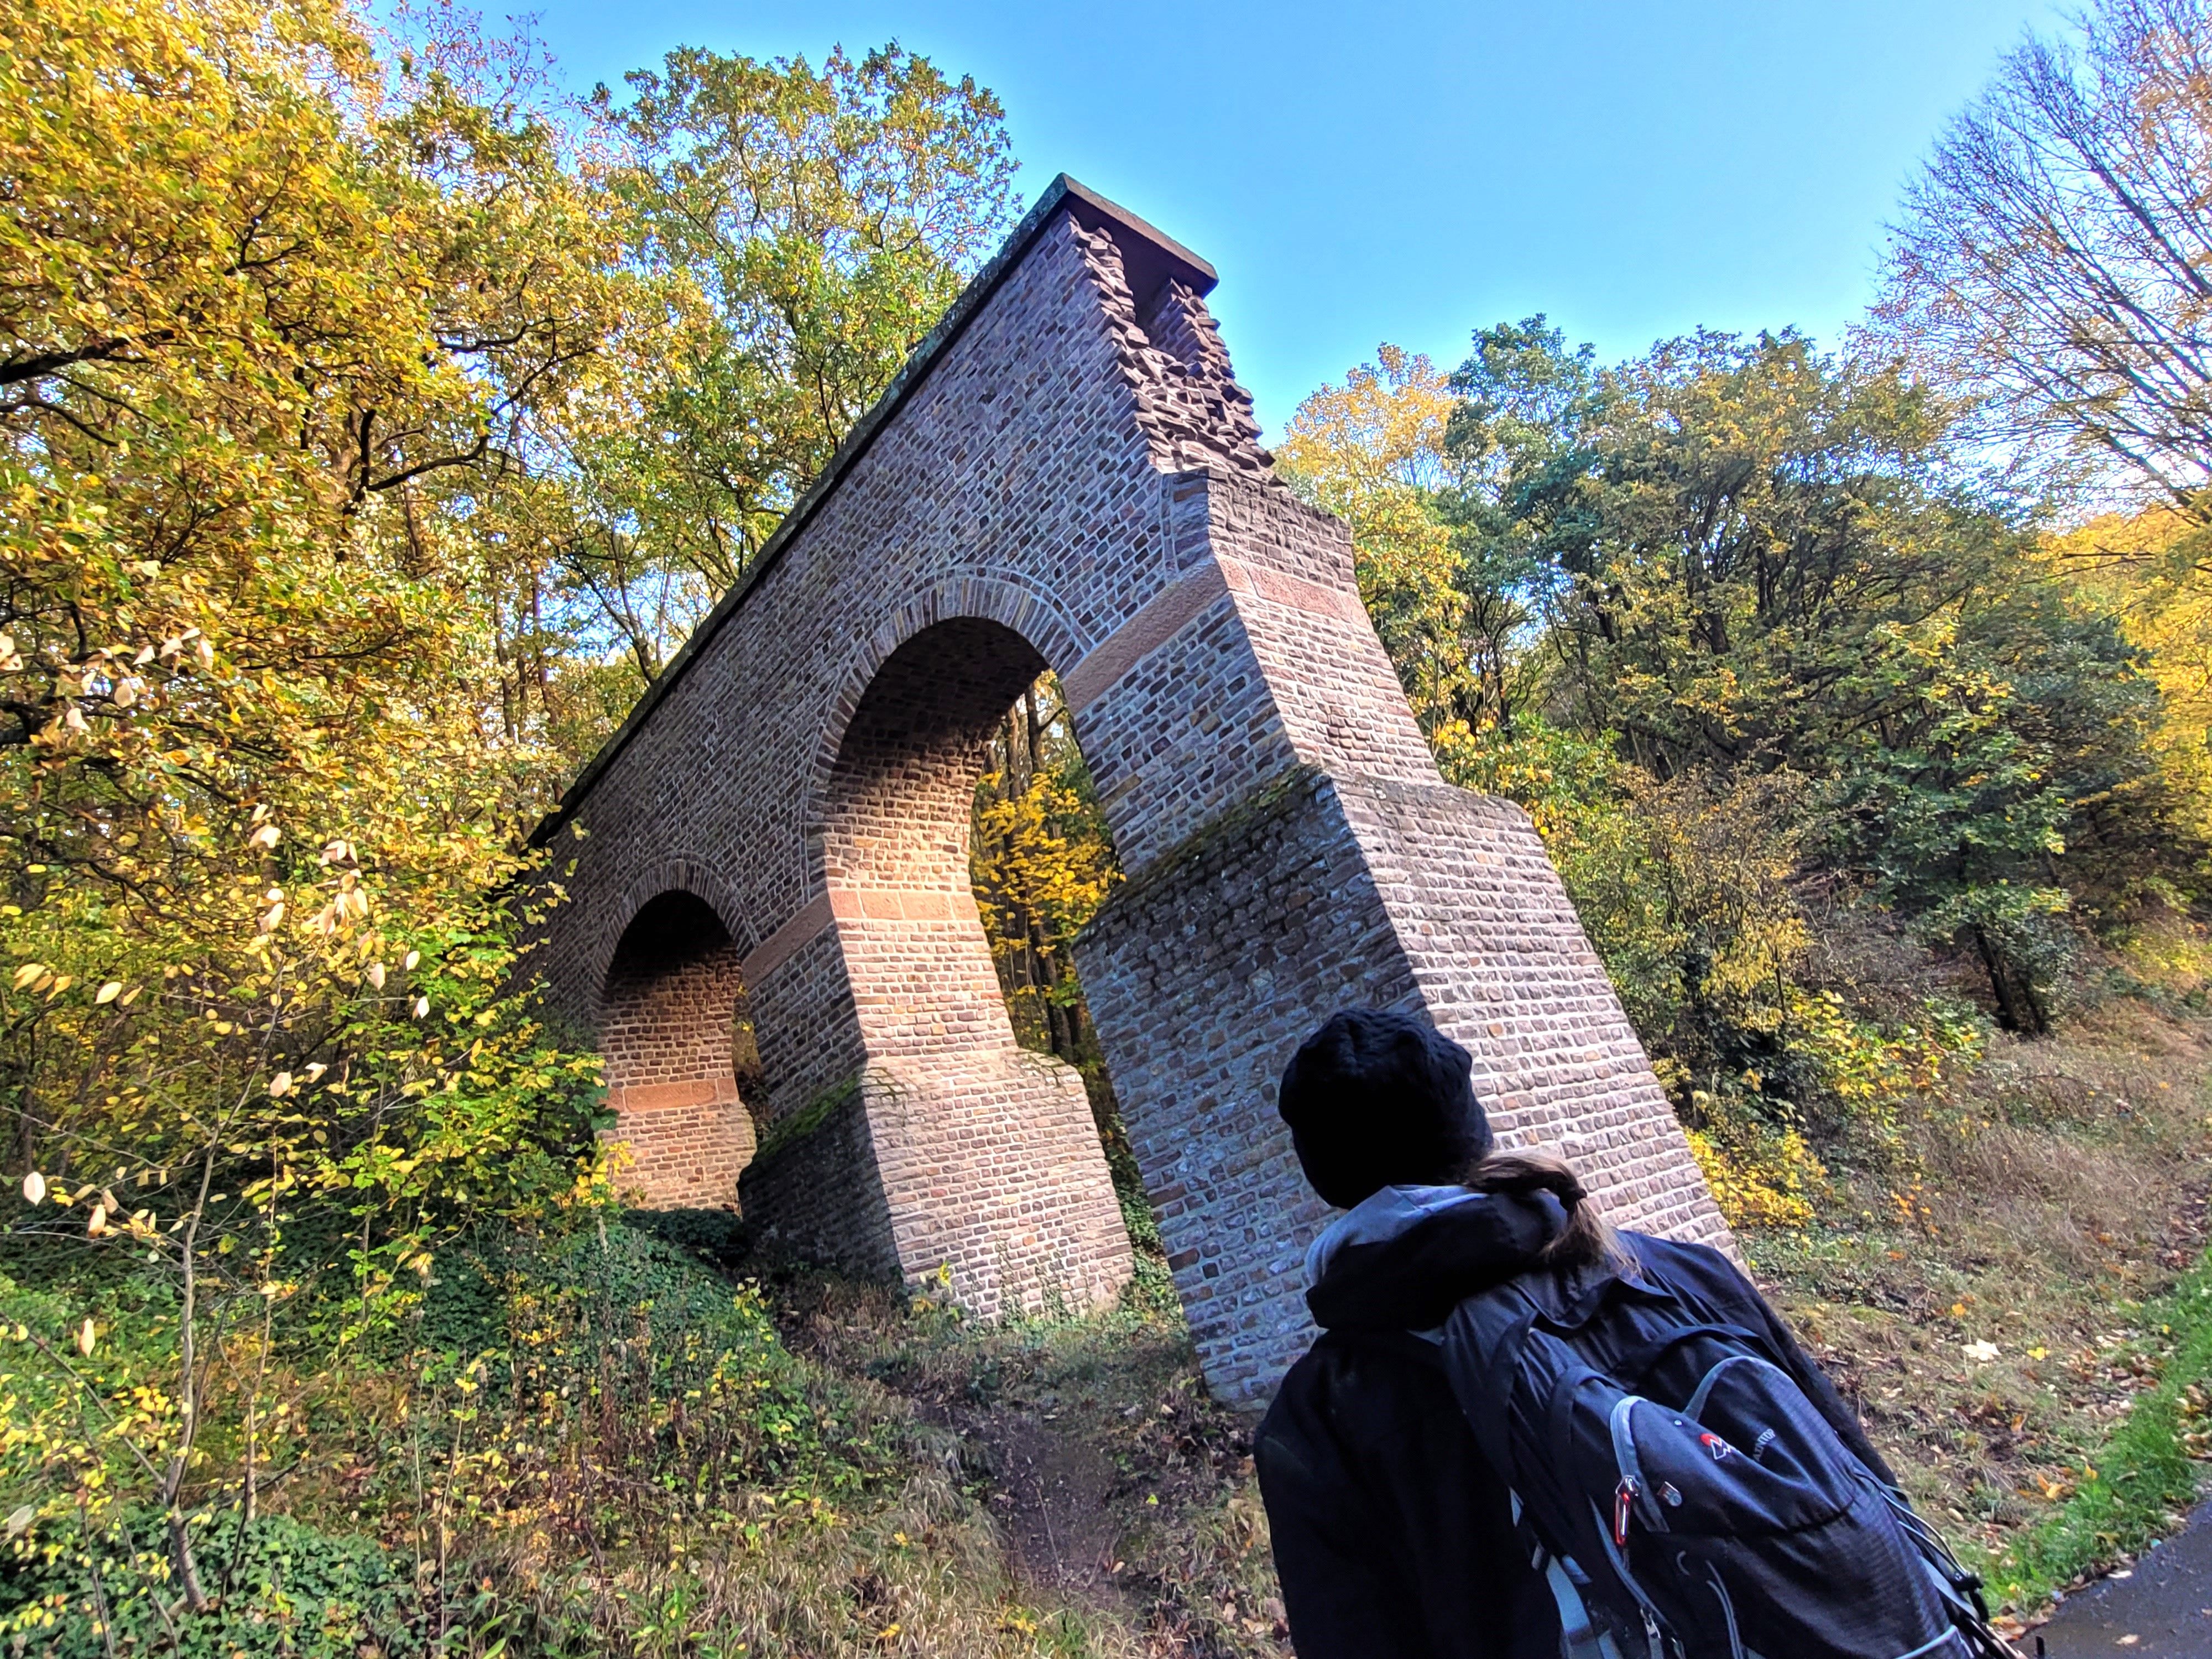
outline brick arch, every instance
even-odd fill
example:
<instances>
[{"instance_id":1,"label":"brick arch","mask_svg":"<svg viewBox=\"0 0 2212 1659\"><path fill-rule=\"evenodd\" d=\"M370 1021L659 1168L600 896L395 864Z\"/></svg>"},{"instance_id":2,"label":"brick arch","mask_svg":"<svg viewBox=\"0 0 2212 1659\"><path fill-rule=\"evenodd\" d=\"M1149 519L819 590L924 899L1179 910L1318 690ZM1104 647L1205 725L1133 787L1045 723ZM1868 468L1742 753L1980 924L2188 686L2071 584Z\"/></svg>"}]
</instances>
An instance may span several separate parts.
<instances>
[{"instance_id":1,"label":"brick arch","mask_svg":"<svg viewBox=\"0 0 2212 1659\"><path fill-rule=\"evenodd\" d=\"M957 1295L975 1310L1106 1295L1128 1265L1097 1148L1068 1076L1012 1049L973 915L953 903L967 821L958 797L983 708L1036 665L1058 671L1127 879L1074 944L1075 960L1206 1376L1225 1398L1255 1400L1308 1338L1297 1264L1326 1215L1273 1108L1273 1083L1301 1036L1351 1002L1415 1011L1467 1047L1502 1135L1560 1146L1615 1223L1690 1238L1727 1239L1679 1127L1527 815L1443 783L1359 600L1348 532L1279 481L1206 304L1212 269L1138 218L1061 178L970 283L538 833L543 845L574 820L586 829L542 960L562 1005L588 1018L617 940L667 887L668 848L702 850L735 948L758 935L740 968L765 1063L760 1153L744 1174L747 1218L787 1247L920 1281L951 1267ZM899 688L912 693L911 717L889 718Z\"/></svg>"},{"instance_id":2,"label":"brick arch","mask_svg":"<svg viewBox=\"0 0 2212 1659\"><path fill-rule=\"evenodd\" d=\"M933 582L894 608L854 649L840 673L814 748L805 823L811 840L821 823L848 730L864 700L890 660L918 635L951 622L993 623L1018 637L1042 667L1065 676L1089 655L1095 641L1080 630L1050 592L1012 574L966 570ZM820 866L810 858L811 890L819 892Z\"/></svg>"},{"instance_id":3,"label":"brick arch","mask_svg":"<svg viewBox=\"0 0 2212 1659\"><path fill-rule=\"evenodd\" d=\"M929 1191L930 1204L902 1206L883 1218L899 1260L935 1263L964 1304L985 1312L1042 1305L1056 1295L1087 1303L1112 1294L1130 1274L1130 1249L1081 1077L1067 1065L1018 1045L969 877L969 840L975 793L995 726L1052 659L1035 641L1048 640L1065 663L1080 644L1010 584L950 583L905 606L871 637L852 675L859 691L841 699L836 749L809 804L810 887L830 901L844 976L865 1030L871 1074L862 1091L881 1103L867 1126L875 1162ZM748 1179L747 1202L779 1215L820 1254L836 1254L836 1226L821 1212L848 1210L829 1163L850 1164L843 1146L818 1139Z\"/></svg>"},{"instance_id":4,"label":"brick arch","mask_svg":"<svg viewBox=\"0 0 2212 1659\"><path fill-rule=\"evenodd\" d=\"M604 998L606 981L622 939L640 910L667 892L693 895L712 910L726 933L738 947L739 958L758 943L757 934L750 926L734 884L719 872L709 860L695 854L672 854L659 857L644 865L592 920L592 948L583 964L594 1000Z\"/></svg>"},{"instance_id":5,"label":"brick arch","mask_svg":"<svg viewBox=\"0 0 2212 1659\"><path fill-rule=\"evenodd\" d=\"M968 835L974 792L994 729L1048 662L1022 635L994 620L954 615L915 631L883 659L841 729L836 757L817 786L810 808L809 838L817 861L811 875L822 887L888 893L968 894Z\"/></svg>"},{"instance_id":6,"label":"brick arch","mask_svg":"<svg viewBox=\"0 0 2212 1659\"><path fill-rule=\"evenodd\" d=\"M739 1078L758 1071L741 969L744 951L716 908L690 886L672 884L632 904L610 954L599 993L600 1045L614 1125L602 1137L617 1150L617 1184L637 1201L657 1207L735 1207L739 1176L752 1158L757 1140Z\"/></svg>"}]
</instances>

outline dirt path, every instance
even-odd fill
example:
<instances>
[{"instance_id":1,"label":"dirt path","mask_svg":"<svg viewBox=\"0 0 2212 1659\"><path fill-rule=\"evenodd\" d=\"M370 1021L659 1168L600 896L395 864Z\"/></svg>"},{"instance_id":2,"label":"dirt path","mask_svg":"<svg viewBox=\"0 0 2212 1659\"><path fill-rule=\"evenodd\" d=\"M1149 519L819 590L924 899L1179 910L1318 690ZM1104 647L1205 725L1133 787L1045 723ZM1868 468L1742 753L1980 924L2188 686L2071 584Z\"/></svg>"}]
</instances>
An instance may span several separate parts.
<instances>
[{"instance_id":1,"label":"dirt path","mask_svg":"<svg viewBox=\"0 0 2212 1659\"><path fill-rule=\"evenodd\" d=\"M2124 1576L2115 1574L2069 1598L2051 1620L2037 1632L2050 1659L2085 1659L2085 1656L2131 1656L2131 1659L2203 1659L2212 1653L2212 1504L2199 1507L2183 1532L2145 1553Z\"/></svg>"},{"instance_id":2,"label":"dirt path","mask_svg":"<svg viewBox=\"0 0 2212 1659\"><path fill-rule=\"evenodd\" d=\"M884 1287L796 1269L776 1287L780 1323L789 1345L817 1363L904 1399L923 1421L959 1437L961 1482L994 1516L1012 1579L1044 1607L1066 1606L1127 1633L1138 1650L1161 1659L1273 1659L1289 1647L1250 1454L1251 1424L1207 1397L1184 1334L1168 1324L1116 1316L1078 1324L995 1327L946 1316Z\"/></svg>"},{"instance_id":3,"label":"dirt path","mask_svg":"<svg viewBox=\"0 0 2212 1659\"><path fill-rule=\"evenodd\" d=\"M1112 1507L1117 1474L1096 1443L1061 1425L1053 1415L1015 1409L977 1417L973 1427L985 1441L1000 1489L994 1500L1006 1528L1017 1572L1029 1585L1093 1604L1121 1602L1123 1598L1112 1574L1123 1522Z\"/></svg>"}]
</instances>

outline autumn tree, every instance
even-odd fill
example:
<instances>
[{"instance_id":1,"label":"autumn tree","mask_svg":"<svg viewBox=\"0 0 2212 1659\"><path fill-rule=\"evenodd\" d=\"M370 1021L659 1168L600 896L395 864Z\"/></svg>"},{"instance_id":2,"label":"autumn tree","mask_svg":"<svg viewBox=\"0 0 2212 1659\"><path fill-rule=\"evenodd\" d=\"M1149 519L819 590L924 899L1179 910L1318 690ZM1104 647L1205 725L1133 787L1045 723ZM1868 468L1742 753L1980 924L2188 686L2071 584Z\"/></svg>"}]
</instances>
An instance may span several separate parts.
<instances>
[{"instance_id":1,"label":"autumn tree","mask_svg":"<svg viewBox=\"0 0 2212 1659\"><path fill-rule=\"evenodd\" d=\"M2159 764L2160 788L2196 843L2212 843L2212 592L2197 575L2193 549L2201 531L2192 517L2166 504L2154 503L2136 512L2105 514L2049 538L2045 556L2055 577L2081 592L2088 605L2111 617L2142 659L2160 692L2152 747Z\"/></svg>"},{"instance_id":2,"label":"autumn tree","mask_svg":"<svg viewBox=\"0 0 2212 1659\"><path fill-rule=\"evenodd\" d=\"M834 49L817 70L803 58L767 62L686 47L629 78L627 102L602 87L587 106L583 174L605 195L621 246L614 277L621 309L578 397L538 406L532 486L508 491L501 535L526 556L514 627L519 650L547 665L532 691L571 766L585 760L715 599L741 579L765 540L988 254L1011 219L1012 161L1000 106L989 92L893 45L854 58Z\"/></svg>"},{"instance_id":3,"label":"autumn tree","mask_svg":"<svg viewBox=\"0 0 2212 1659\"><path fill-rule=\"evenodd\" d=\"M2212 363L2204 349L2212 296L2212 16L2197 0L2100 0L2064 36L2033 38L2008 56L1985 92L1948 127L1910 192L1894 240L1874 337L1966 399L1969 429L2071 492L2086 483L2102 516L2053 540L2057 580L2114 617L2145 659L2161 691L2157 712L2136 718L2160 759L2154 780L2134 776L2096 808L2104 823L2185 823L2182 848L2123 860L2141 879L2119 885L2182 897L2190 847L2203 836L2202 754L2186 711L2202 700L2193 674L2210 637L2200 597L2212 537Z\"/></svg>"},{"instance_id":4,"label":"autumn tree","mask_svg":"<svg viewBox=\"0 0 2212 1659\"><path fill-rule=\"evenodd\" d=\"M1599 376L1545 423L1521 421L1500 438L1510 457L1472 510L1502 515L1541 565L1547 687L1552 708L1656 777L1788 774L1808 782L1823 854L1932 939L1963 944L1981 962L2003 1022L2039 1031L2069 933L2060 916L2081 896L2124 889L2115 872L2155 863L2174 823L2148 745L2158 693L2109 617L2076 602L2044 569L2036 520L1960 453L1955 408L1892 365L1826 357L1792 335L1744 339L1707 334L1669 343ZM1462 439L1487 440L1495 419L1469 406Z\"/></svg>"},{"instance_id":5,"label":"autumn tree","mask_svg":"<svg viewBox=\"0 0 2212 1659\"><path fill-rule=\"evenodd\" d=\"M1121 877L1109 832L1055 677L1047 673L1023 694L994 734L989 757L978 783L970 836L971 873L981 916L1018 1036L1103 1079L1103 1062L1075 969L1072 948L1076 935L1099 909Z\"/></svg>"},{"instance_id":6,"label":"autumn tree","mask_svg":"<svg viewBox=\"0 0 2212 1659\"><path fill-rule=\"evenodd\" d=\"M2212 363L2205 332L2212 300L2212 15L2200 0L2099 0L2073 40L2033 39L2009 54L1982 96L1951 124L1908 195L1892 254L1881 324L1940 377L1984 398L1988 430L2057 459L2089 461L2105 477L2150 485L2199 519L2212 463Z\"/></svg>"},{"instance_id":7,"label":"autumn tree","mask_svg":"<svg viewBox=\"0 0 2212 1659\"><path fill-rule=\"evenodd\" d=\"M679 312L678 373L648 380L652 411L661 421L671 500L660 532L714 587L727 587L796 494L813 477L994 246L1011 217L1013 162L999 101L969 78L951 82L932 63L891 45L855 60L834 49L817 72L802 58L767 63L688 48L669 54L661 70L629 76L630 102L618 109L603 89L596 110L626 144L611 180L623 204L631 257L652 275L675 278L667 293Z\"/></svg>"},{"instance_id":8,"label":"autumn tree","mask_svg":"<svg viewBox=\"0 0 2212 1659\"><path fill-rule=\"evenodd\" d=\"M1356 575L1364 601L1394 661L1419 720L1432 734L1453 721L1470 726L1484 719L1486 673L1493 707L1502 692L1496 655L1469 647L1470 611L1489 598L1464 592L1450 527L1437 509L1438 493L1450 479L1443 439L1455 403L1444 376L1430 360L1386 343L1378 348L1376 362L1352 368L1341 386L1324 385L1301 403L1275 453L1279 466L1293 489L1344 520L1353 534Z\"/></svg>"},{"instance_id":9,"label":"autumn tree","mask_svg":"<svg viewBox=\"0 0 2212 1659\"><path fill-rule=\"evenodd\" d=\"M213 1591L192 1540L213 1513L251 1513L270 1420L258 1413L272 1321L339 1355L404 1310L436 1248L476 1215L520 1213L589 1171L590 1061L562 1048L514 989L518 920L499 894L519 868L517 826L538 796L532 752L498 738L495 629L477 509L520 467L532 410L568 394L605 334L611 237L548 125L512 88L514 61L447 14L432 15L405 52L380 59L350 12L313 1L126 9L63 3L0 9L0 1056L8 1162L27 1205L17 1241L130 1265L155 1300L126 1344L105 1304L66 1332L24 1330L53 1410L11 1422L8 1446L46 1496L9 1545L33 1553L70 1536L173 1621L198 1614ZM167 1547L146 1557L118 1530L133 1504L162 1516ZM210 1477L208 1436L242 1434L242 1454Z\"/></svg>"}]
</instances>

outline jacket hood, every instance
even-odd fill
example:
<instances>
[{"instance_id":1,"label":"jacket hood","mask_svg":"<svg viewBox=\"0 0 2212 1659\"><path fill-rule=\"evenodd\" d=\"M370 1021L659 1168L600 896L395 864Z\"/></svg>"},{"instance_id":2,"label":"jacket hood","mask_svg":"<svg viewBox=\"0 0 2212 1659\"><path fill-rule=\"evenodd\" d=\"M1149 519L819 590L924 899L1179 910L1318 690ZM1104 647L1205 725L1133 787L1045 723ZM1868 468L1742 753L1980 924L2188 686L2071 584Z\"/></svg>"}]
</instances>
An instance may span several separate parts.
<instances>
[{"instance_id":1,"label":"jacket hood","mask_svg":"<svg viewBox=\"0 0 2212 1659\"><path fill-rule=\"evenodd\" d=\"M1328 1329L1423 1331L1442 1325L1462 1300L1526 1272L1565 1226L1565 1210L1549 1192L1520 1194L1482 1194L1455 1187L1388 1187L1339 1218L1317 1238L1307 1255L1308 1305L1317 1324Z\"/></svg>"}]
</instances>

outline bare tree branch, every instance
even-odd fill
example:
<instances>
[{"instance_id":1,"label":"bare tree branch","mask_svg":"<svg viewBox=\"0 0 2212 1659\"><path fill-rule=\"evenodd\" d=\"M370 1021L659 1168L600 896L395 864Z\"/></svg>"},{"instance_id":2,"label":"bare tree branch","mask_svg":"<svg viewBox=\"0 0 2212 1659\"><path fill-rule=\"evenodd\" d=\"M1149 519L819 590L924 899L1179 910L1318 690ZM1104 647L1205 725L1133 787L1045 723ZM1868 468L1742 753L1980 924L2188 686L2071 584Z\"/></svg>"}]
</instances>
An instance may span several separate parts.
<instances>
[{"instance_id":1,"label":"bare tree branch","mask_svg":"<svg viewBox=\"0 0 2212 1659\"><path fill-rule=\"evenodd\" d=\"M2203 0L2104 0L2087 15L2078 46L2033 40L2011 55L1980 100L1954 121L1911 191L1894 240L1879 323L1927 368L1985 398L1989 434L2022 442L2047 459L2154 489L2185 509L2212 517L2212 8Z\"/></svg>"}]
</instances>

